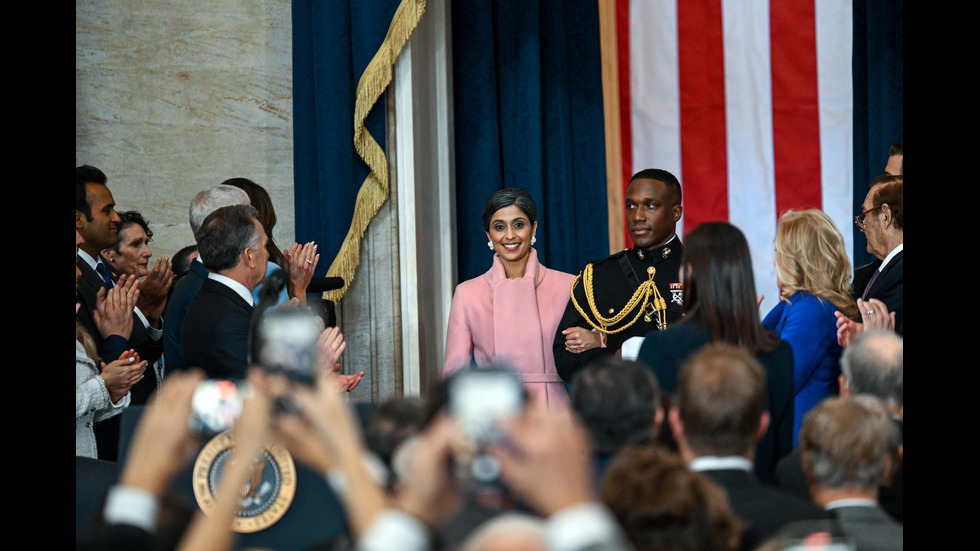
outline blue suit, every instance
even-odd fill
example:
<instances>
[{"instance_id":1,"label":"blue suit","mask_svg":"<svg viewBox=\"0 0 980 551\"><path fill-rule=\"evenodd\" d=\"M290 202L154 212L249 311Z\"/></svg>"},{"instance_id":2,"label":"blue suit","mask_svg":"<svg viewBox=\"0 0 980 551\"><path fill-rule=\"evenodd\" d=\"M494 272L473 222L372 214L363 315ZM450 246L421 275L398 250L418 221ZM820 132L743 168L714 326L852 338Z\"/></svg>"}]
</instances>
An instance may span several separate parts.
<instances>
[{"instance_id":1,"label":"blue suit","mask_svg":"<svg viewBox=\"0 0 980 551\"><path fill-rule=\"evenodd\" d=\"M837 341L836 320L834 313L836 307L828 301L803 292L797 292L787 300L781 300L763 320L763 326L774 332L783 340L788 342L793 350L794 366L794 407L793 446L797 444L797 437L804 415L819 402L826 397L839 394L840 357L843 352Z\"/></svg>"},{"instance_id":2,"label":"blue suit","mask_svg":"<svg viewBox=\"0 0 980 551\"><path fill-rule=\"evenodd\" d=\"M196 259L190 263L190 268L177 284L168 300L164 317L163 351L165 374L176 372L184 368L181 341L182 328L189 308L194 299L208 275L208 271L199 260Z\"/></svg>"}]
</instances>

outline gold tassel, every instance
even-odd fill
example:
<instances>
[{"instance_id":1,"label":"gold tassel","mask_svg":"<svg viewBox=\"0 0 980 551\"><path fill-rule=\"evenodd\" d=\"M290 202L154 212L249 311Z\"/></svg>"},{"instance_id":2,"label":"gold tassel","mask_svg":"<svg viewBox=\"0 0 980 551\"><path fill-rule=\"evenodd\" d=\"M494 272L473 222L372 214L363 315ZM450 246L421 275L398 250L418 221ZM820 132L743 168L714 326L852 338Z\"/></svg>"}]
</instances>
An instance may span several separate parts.
<instances>
[{"instance_id":1,"label":"gold tassel","mask_svg":"<svg viewBox=\"0 0 980 551\"><path fill-rule=\"evenodd\" d=\"M426 0L403 0L397 8L385 38L375 55L362 74L357 87L354 114L354 148L371 170L358 192L350 228L338 253L327 272L327 277L343 277L344 288L323 293L323 298L337 302L342 298L351 284L359 262L360 245L366 229L388 197L389 181L387 161L384 151L364 126L364 122L373 107L392 80L394 64L400 52L419 22L425 10Z\"/></svg>"}]
</instances>

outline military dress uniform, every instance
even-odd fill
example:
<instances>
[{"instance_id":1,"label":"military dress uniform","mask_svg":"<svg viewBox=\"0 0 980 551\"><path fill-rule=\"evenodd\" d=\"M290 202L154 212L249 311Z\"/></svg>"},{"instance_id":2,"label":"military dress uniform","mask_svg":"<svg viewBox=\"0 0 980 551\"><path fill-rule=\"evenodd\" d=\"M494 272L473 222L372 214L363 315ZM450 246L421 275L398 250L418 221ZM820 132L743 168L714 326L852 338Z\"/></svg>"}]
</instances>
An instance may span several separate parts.
<instances>
[{"instance_id":1,"label":"military dress uniform","mask_svg":"<svg viewBox=\"0 0 980 551\"><path fill-rule=\"evenodd\" d=\"M569 382L579 369L598 359L613 355L630 337L643 336L652 331L665 329L681 319L682 289L678 275L681 264L682 242L676 236L664 245L648 249L625 249L606 258L586 265L572 286L571 296L555 336L554 355L557 371L564 381ZM561 331L576 326L604 332L605 347L592 349L576 354L565 350L565 337ZM663 308L657 311L657 295L663 299ZM650 279L657 292L651 288Z\"/></svg>"}]
</instances>

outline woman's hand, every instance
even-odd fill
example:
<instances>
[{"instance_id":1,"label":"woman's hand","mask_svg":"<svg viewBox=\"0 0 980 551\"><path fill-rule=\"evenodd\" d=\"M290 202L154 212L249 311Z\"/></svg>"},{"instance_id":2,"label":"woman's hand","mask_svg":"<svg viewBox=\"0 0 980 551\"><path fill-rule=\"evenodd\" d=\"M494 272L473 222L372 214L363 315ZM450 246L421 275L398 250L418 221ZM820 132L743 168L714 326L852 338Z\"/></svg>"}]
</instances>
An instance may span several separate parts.
<instances>
[{"instance_id":1,"label":"woman's hand","mask_svg":"<svg viewBox=\"0 0 980 551\"><path fill-rule=\"evenodd\" d=\"M130 388L143 379L147 361L141 361L135 350L131 349L122 353L118 359L108 364L101 362L102 371L101 375L104 381L112 402L116 403L129 392Z\"/></svg>"},{"instance_id":2,"label":"woman's hand","mask_svg":"<svg viewBox=\"0 0 980 551\"><path fill-rule=\"evenodd\" d=\"M289 291L291 296L298 298L302 304L306 304L306 290L312 278L319 259L317 252L317 246L313 241L301 246L295 242L290 248L283 251L283 255L286 261L286 270L289 280Z\"/></svg>"},{"instance_id":3,"label":"woman's hand","mask_svg":"<svg viewBox=\"0 0 980 551\"><path fill-rule=\"evenodd\" d=\"M154 327L162 326L159 322L163 314L166 305L166 301L175 276L172 270L172 264L167 256L158 258L146 277L139 283L140 295L137 305Z\"/></svg>"},{"instance_id":4,"label":"woman's hand","mask_svg":"<svg viewBox=\"0 0 980 551\"><path fill-rule=\"evenodd\" d=\"M600 334L581 327L572 327L562 331L566 338L565 347L567 351L576 354L592 349L602 347L602 342Z\"/></svg>"}]
</instances>

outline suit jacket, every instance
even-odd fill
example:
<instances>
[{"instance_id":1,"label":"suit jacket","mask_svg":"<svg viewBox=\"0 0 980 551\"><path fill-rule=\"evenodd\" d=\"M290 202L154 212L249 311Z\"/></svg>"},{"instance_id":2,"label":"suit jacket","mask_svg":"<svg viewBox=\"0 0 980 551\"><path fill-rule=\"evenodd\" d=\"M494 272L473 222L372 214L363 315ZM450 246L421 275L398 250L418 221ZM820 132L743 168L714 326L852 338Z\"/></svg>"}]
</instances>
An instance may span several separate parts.
<instances>
[{"instance_id":1,"label":"suit jacket","mask_svg":"<svg viewBox=\"0 0 980 551\"><path fill-rule=\"evenodd\" d=\"M733 512L746 524L746 530L743 534L741 548L745 550L756 549L762 542L778 533L781 528L791 522L811 520L832 519L833 515L811 502L797 498L780 490L763 484L750 472L737 469L702 470L701 471L724 489Z\"/></svg>"},{"instance_id":2,"label":"suit jacket","mask_svg":"<svg viewBox=\"0 0 980 551\"><path fill-rule=\"evenodd\" d=\"M647 270L651 268L655 270L654 281L659 292L666 303L666 321L668 329L682 318L681 306L682 294L678 276L683 249L680 239L676 237L663 246L651 249L626 249L601 260L591 263L593 268L593 293L595 306L600 315L607 318L621 312L641 283L648 279ZM615 354L629 338L643 335L658 329L656 316L650 316L650 322L641 316L628 328L606 336L606 346L575 354L565 349L565 336L560 332L570 327L594 328L573 303L569 301L554 337L553 347L557 370L564 381L571 382L576 372L583 367L599 359ZM575 300L591 321L595 321L587 296L586 284L581 278L573 289ZM609 329L618 329L634 318L636 314L629 314L626 320Z\"/></svg>"},{"instance_id":3,"label":"suit jacket","mask_svg":"<svg viewBox=\"0 0 980 551\"><path fill-rule=\"evenodd\" d=\"M800 447L795 447L791 453L778 462L776 470L777 483L780 488L801 498L810 500L810 491L802 465L801 452ZM904 485L904 459L892 475L890 484L880 486L878 501L880 507L901 525L904 521L904 509L903 505ZM895 422L899 429L900 434L904 434L902 421L896 419Z\"/></svg>"},{"instance_id":4,"label":"suit jacket","mask_svg":"<svg viewBox=\"0 0 980 551\"><path fill-rule=\"evenodd\" d=\"M830 509L836 516L840 525L847 536L855 542L858 551L900 551L903 547L903 525L898 523L891 518L879 506L847 506Z\"/></svg>"},{"instance_id":5,"label":"suit jacket","mask_svg":"<svg viewBox=\"0 0 980 551\"><path fill-rule=\"evenodd\" d=\"M195 259L191 263L188 271L177 284L168 300L164 318L163 351L166 373L173 373L184 368L181 343L181 335L184 322L190 305L208 276L208 271L199 260Z\"/></svg>"},{"instance_id":6,"label":"suit jacket","mask_svg":"<svg viewBox=\"0 0 980 551\"><path fill-rule=\"evenodd\" d=\"M523 278L508 279L498 254L494 255L492 268L484 275L458 284L452 303L446 341L446 360L443 373L448 375L474 362L480 367L498 362L509 366L520 374L530 397L546 403L551 407L564 407L568 401L568 396L556 371L552 347L555 333L565 309L573 275L548 269L538 262L536 252L532 247Z\"/></svg>"},{"instance_id":7,"label":"suit jacket","mask_svg":"<svg viewBox=\"0 0 980 551\"><path fill-rule=\"evenodd\" d=\"M184 363L187 368L196 367L203 369L209 378L222 378L233 379L244 378L248 363L248 336L253 308L231 288L213 279L206 279L190 306L183 324L181 339Z\"/></svg>"},{"instance_id":8,"label":"suit jacket","mask_svg":"<svg viewBox=\"0 0 980 551\"><path fill-rule=\"evenodd\" d=\"M793 351L787 342L782 341L774 351L757 357L766 372L768 409L770 416L770 425L757 447L755 462L755 473L766 484L776 485L775 470L776 463L792 451L794 412ZM649 333L641 346L638 359L653 370L663 392L669 396L676 391L678 374L686 359L711 341L709 331L693 320L675 326L665 331L654 331Z\"/></svg>"},{"instance_id":9,"label":"suit jacket","mask_svg":"<svg viewBox=\"0 0 980 551\"><path fill-rule=\"evenodd\" d=\"M843 351L837 341L835 306L827 300L802 292L797 292L786 300L780 300L763 321L763 326L772 331L789 343L793 351L794 363L794 407L793 446L797 441L797 437L804 415L825 397L839 395L840 357Z\"/></svg>"},{"instance_id":10,"label":"suit jacket","mask_svg":"<svg viewBox=\"0 0 980 551\"><path fill-rule=\"evenodd\" d=\"M866 300L873 298L880 300L887 306L890 312L895 312L895 330L899 335L903 335L903 265L904 249L891 259L878 276L871 287L865 293L865 288L876 270L880 268L881 261L876 261L859 269L854 278L854 292L857 298L862 298Z\"/></svg>"}]
</instances>

